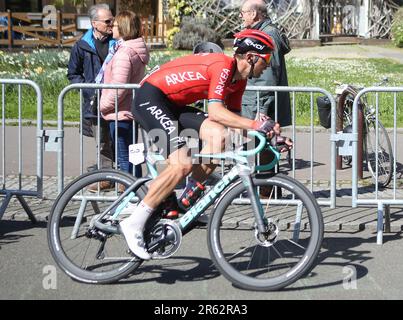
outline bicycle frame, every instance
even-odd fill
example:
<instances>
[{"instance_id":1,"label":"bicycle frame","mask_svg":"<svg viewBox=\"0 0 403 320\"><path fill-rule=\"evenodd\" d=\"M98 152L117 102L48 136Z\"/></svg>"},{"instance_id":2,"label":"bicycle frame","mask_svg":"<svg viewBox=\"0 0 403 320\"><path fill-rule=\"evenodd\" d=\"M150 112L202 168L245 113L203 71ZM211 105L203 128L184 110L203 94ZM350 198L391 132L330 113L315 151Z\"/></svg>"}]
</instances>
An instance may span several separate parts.
<instances>
[{"instance_id":1,"label":"bicycle frame","mask_svg":"<svg viewBox=\"0 0 403 320\"><path fill-rule=\"evenodd\" d=\"M248 151L226 152L218 154L195 154L194 157L204 158L225 159L231 159L236 161L236 165L224 176L177 221L183 235L191 230L192 225L205 210L221 196L226 188L232 184L239 178L245 186L250 199L259 231L264 232L265 228L265 224L263 219L264 215L257 191L253 183L252 174L257 171L266 171L272 169L279 162L280 154L277 150L267 143L266 138L261 134L255 131L249 131L248 135L259 138L259 144L255 149ZM146 161L147 167L149 170L149 176L138 180L132 185L121 195L95 220L94 225L100 230L113 233L120 233L117 227L103 224L100 220L112 210L117 208L112 218L117 219L121 211L125 206L135 195L132 191L137 189L143 184L151 180L157 176L156 162L164 159L162 156L153 154L153 161L150 161L151 157L147 154ZM259 166L249 166L248 159L249 156L254 156L261 152L267 145L275 156L272 162L268 164ZM127 198L118 206L117 205L123 198Z\"/></svg>"}]
</instances>

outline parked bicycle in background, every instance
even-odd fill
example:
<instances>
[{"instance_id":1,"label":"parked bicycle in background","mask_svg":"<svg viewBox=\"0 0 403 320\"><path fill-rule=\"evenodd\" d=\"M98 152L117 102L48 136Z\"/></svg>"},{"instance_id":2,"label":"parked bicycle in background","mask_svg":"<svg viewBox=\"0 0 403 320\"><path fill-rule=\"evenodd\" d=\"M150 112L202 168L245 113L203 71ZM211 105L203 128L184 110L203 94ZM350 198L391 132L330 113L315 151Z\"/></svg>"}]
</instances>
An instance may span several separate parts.
<instances>
[{"instance_id":1,"label":"parked bicycle in background","mask_svg":"<svg viewBox=\"0 0 403 320\"><path fill-rule=\"evenodd\" d=\"M391 180L393 173L393 154L392 145L387 131L381 121L376 116L376 110L373 103L371 103L365 94L360 100L358 114L358 122L362 129L362 162L366 163L367 170L371 173L373 180L378 182L378 187L387 187ZM336 125L336 131L346 133L352 133L353 111L353 106L354 100L357 95L363 88L355 85L345 84L335 81L336 87L337 118ZM330 128L330 106L324 97L319 97L317 101L321 124L326 128ZM342 158L343 163L350 166L352 161L352 156L345 154ZM382 86L388 82L388 78L385 78L375 86Z\"/></svg>"}]
</instances>

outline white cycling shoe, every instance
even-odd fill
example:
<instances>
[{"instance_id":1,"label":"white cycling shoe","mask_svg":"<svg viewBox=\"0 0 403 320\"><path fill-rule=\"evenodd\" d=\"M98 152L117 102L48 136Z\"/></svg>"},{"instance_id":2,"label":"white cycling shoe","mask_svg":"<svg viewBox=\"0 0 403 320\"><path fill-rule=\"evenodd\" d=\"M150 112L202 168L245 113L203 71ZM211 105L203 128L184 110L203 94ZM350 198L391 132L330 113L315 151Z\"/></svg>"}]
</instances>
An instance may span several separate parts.
<instances>
[{"instance_id":1,"label":"white cycling shoe","mask_svg":"<svg viewBox=\"0 0 403 320\"><path fill-rule=\"evenodd\" d=\"M151 259L151 255L147 252L143 236L143 228L139 228L138 225L134 224L130 218L125 219L120 222L120 227L123 234L129 247L133 254L140 258L140 259L147 260Z\"/></svg>"}]
</instances>

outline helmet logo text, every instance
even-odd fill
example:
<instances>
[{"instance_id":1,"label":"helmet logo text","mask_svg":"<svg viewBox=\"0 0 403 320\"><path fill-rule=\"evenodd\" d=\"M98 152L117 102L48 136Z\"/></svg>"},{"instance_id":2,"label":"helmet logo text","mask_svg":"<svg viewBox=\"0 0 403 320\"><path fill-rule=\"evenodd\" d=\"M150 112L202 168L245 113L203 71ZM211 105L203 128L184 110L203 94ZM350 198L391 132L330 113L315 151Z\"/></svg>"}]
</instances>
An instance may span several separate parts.
<instances>
[{"instance_id":1,"label":"helmet logo text","mask_svg":"<svg viewBox=\"0 0 403 320\"><path fill-rule=\"evenodd\" d=\"M251 46L259 50L263 50L265 47L266 46L256 43L255 43L249 39L245 39L245 44L249 46Z\"/></svg>"}]
</instances>

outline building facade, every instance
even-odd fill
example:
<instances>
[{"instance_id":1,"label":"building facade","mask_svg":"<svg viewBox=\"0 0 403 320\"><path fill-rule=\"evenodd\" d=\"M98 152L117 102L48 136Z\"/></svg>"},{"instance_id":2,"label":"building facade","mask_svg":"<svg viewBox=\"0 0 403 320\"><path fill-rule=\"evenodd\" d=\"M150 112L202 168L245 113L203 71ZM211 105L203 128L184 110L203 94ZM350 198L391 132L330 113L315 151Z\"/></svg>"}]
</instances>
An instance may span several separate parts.
<instances>
[{"instance_id":1,"label":"building facade","mask_svg":"<svg viewBox=\"0 0 403 320\"><path fill-rule=\"evenodd\" d=\"M266 0L270 17L273 21L281 26L291 39L309 39L318 40L322 37L336 36L345 36L369 38L389 38L391 25L393 18L393 13L403 4L403 0ZM169 0L83 0L85 6L73 7L70 0L0 0L0 13L9 10L16 12L41 12L44 6L51 4L57 4L59 9L65 13L86 13L90 5L97 3L108 3L114 14L124 9L131 9L152 23L158 21L159 27L164 34L168 28L161 26L167 22ZM241 26L239 15L239 8L243 0L186 0L193 10L192 15L208 17L214 29L223 36L229 35L239 30Z\"/></svg>"},{"instance_id":2,"label":"building facade","mask_svg":"<svg viewBox=\"0 0 403 320\"><path fill-rule=\"evenodd\" d=\"M163 0L85 0L82 1L83 5L73 6L70 0L0 0L0 13L9 10L13 12L41 12L46 5L54 5L64 13L86 13L90 6L97 3L107 3L115 14L123 9L130 9L142 15L142 17L161 17L163 6Z\"/></svg>"}]
</instances>

